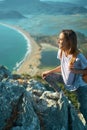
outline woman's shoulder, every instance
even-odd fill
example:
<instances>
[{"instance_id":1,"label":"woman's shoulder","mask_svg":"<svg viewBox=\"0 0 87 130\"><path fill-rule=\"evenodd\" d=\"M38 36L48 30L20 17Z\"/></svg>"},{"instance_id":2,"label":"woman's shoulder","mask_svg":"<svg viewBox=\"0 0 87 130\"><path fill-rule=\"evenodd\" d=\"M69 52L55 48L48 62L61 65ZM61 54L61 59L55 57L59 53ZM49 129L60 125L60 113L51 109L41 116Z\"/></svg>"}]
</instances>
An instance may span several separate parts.
<instances>
[{"instance_id":1,"label":"woman's shoulder","mask_svg":"<svg viewBox=\"0 0 87 130\"><path fill-rule=\"evenodd\" d=\"M87 68L87 59L83 53L79 53L76 59L76 61L78 61L81 65L83 69L86 68Z\"/></svg>"},{"instance_id":2,"label":"woman's shoulder","mask_svg":"<svg viewBox=\"0 0 87 130\"><path fill-rule=\"evenodd\" d=\"M77 55L77 58L81 58L84 59L85 58L87 60L86 56L81 52Z\"/></svg>"}]
</instances>

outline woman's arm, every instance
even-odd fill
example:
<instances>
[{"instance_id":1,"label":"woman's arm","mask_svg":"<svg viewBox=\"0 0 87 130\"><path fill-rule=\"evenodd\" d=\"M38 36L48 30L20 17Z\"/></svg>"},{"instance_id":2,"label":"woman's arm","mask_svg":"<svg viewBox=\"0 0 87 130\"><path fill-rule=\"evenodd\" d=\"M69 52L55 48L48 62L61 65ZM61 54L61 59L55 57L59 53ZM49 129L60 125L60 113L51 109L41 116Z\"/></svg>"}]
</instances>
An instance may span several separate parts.
<instances>
[{"instance_id":1,"label":"woman's arm","mask_svg":"<svg viewBox=\"0 0 87 130\"><path fill-rule=\"evenodd\" d=\"M59 66L51 70L46 71L42 73L42 77L43 79L47 76L52 73L56 73L59 72L57 73L61 72L61 66Z\"/></svg>"},{"instance_id":2,"label":"woman's arm","mask_svg":"<svg viewBox=\"0 0 87 130\"><path fill-rule=\"evenodd\" d=\"M74 74L79 74L86 75L87 73L87 68L79 70L80 69L70 68L71 72L76 73Z\"/></svg>"}]
</instances>

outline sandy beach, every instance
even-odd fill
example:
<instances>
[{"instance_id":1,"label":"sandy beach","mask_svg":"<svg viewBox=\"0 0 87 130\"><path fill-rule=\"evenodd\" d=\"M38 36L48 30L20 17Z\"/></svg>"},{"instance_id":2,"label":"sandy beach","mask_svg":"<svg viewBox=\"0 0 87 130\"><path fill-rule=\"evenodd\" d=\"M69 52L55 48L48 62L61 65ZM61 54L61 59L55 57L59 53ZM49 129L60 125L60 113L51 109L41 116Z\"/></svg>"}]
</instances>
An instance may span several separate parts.
<instances>
[{"instance_id":1,"label":"sandy beach","mask_svg":"<svg viewBox=\"0 0 87 130\"><path fill-rule=\"evenodd\" d=\"M31 52L29 53L24 61L16 72L16 73L21 74L29 74L31 76L35 76L37 74L41 75L41 74L43 70L40 70L39 65L40 65L41 51L45 49L49 49L52 50L50 49L54 50L52 49L56 50L58 48L47 43L41 43L40 46L36 43L34 39L30 36L29 32L26 31L21 28L16 26L17 27L13 27L15 28L24 34L30 41L31 48Z\"/></svg>"},{"instance_id":2,"label":"sandy beach","mask_svg":"<svg viewBox=\"0 0 87 130\"><path fill-rule=\"evenodd\" d=\"M16 26L17 27L13 27L15 28L25 35L29 40L31 42L29 43L31 46L31 52L29 53L24 61L16 72L16 73L21 74L29 74L31 76L36 76L34 75L39 74L39 76L42 72L39 67L40 63L41 53L42 50L47 49L51 49L49 50L53 49L51 50L56 49L58 48L56 47L46 43L42 43L40 44L41 46L38 45L34 39L30 36L29 32L26 31L21 28Z\"/></svg>"},{"instance_id":3,"label":"sandy beach","mask_svg":"<svg viewBox=\"0 0 87 130\"><path fill-rule=\"evenodd\" d=\"M39 46L30 35L29 33L21 28L16 26L17 27L13 27L15 28L25 35L29 40L30 41L29 45L30 43L31 51L30 52L26 57L24 61L16 72L18 74L28 74L32 76L33 76L38 73L39 70L38 67L40 63L41 53L40 55L41 51L41 48Z\"/></svg>"}]
</instances>

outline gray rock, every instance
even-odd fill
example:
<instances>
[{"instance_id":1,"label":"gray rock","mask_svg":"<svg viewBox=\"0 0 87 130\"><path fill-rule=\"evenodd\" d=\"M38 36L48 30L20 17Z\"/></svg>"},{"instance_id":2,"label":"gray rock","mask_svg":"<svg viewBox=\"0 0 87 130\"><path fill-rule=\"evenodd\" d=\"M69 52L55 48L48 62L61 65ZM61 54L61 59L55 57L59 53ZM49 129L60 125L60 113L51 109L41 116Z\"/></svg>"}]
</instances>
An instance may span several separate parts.
<instances>
[{"instance_id":1,"label":"gray rock","mask_svg":"<svg viewBox=\"0 0 87 130\"><path fill-rule=\"evenodd\" d=\"M11 86L9 82L9 86L5 85L8 83L5 83L0 86L0 130L5 129L3 130L8 129L8 130L12 128L13 129L15 130L18 129L28 130L26 129L33 130L38 130L40 129L39 122L37 115L35 113L31 103L31 98L29 94L29 93L26 92L24 87L22 86L20 86L16 85L16 87L13 83L13 87L11 83Z\"/></svg>"},{"instance_id":2,"label":"gray rock","mask_svg":"<svg viewBox=\"0 0 87 130\"><path fill-rule=\"evenodd\" d=\"M33 79L27 81L26 86L17 81L17 79L12 78L11 74L8 70L4 68L4 70L2 69L0 69L1 74L0 87L0 130L87 130L87 127L85 123L84 122L84 117L82 118L81 119L74 107L68 99L64 94L62 90L54 92L54 91L47 90L45 86L41 83ZM5 74L6 72L6 76L5 78ZM52 81L52 83L51 86L53 83Z\"/></svg>"}]
</instances>

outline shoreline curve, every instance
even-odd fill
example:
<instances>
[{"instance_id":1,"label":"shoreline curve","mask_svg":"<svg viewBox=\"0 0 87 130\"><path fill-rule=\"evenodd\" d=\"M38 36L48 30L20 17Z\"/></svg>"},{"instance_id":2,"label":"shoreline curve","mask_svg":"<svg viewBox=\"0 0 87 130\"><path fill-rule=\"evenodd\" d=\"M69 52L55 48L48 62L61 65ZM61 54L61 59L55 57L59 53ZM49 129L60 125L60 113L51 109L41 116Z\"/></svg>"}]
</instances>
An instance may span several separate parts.
<instances>
[{"instance_id":1,"label":"shoreline curve","mask_svg":"<svg viewBox=\"0 0 87 130\"><path fill-rule=\"evenodd\" d=\"M40 64L41 52L41 48L30 35L29 32L23 29L22 28L22 27L12 25L1 23L0 24L7 27L8 27L17 31L22 34L27 41L28 47L29 48L25 55L23 60L21 61L19 66L17 70L14 71L15 73L20 74L30 74L28 75L33 76L38 73L39 69L38 67Z\"/></svg>"},{"instance_id":2,"label":"shoreline curve","mask_svg":"<svg viewBox=\"0 0 87 130\"><path fill-rule=\"evenodd\" d=\"M34 40L26 30L24 30L21 28L17 26L14 26L14 28L15 28L25 35L26 37L30 42L29 42L31 49L31 50L27 55L25 59L21 65L17 70L16 73L19 74L30 74L28 75L33 76L38 73L39 69L38 67L40 64L41 52L41 48L40 47Z\"/></svg>"}]
</instances>

